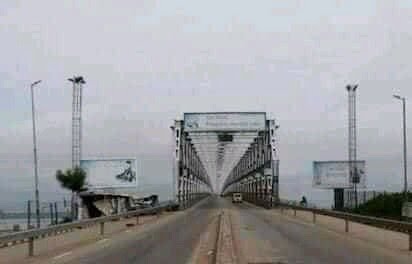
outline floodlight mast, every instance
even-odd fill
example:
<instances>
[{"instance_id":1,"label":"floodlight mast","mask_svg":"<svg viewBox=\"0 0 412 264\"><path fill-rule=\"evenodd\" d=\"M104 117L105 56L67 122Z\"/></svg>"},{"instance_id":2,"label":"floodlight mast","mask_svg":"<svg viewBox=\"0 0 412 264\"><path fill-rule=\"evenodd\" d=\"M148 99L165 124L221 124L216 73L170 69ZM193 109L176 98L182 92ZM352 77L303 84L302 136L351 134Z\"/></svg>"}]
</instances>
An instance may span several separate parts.
<instances>
[{"instance_id":1,"label":"floodlight mast","mask_svg":"<svg viewBox=\"0 0 412 264\"><path fill-rule=\"evenodd\" d=\"M358 206L358 202L357 185L360 181L358 172L357 167L357 133L356 128L357 124L356 115L356 91L359 85L347 85L346 88L348 92L348 134L348 150L349 172L349 178L354 189L355 195L355 208L359 207Z\"/></svg>"},{"instance_id":2,"label":"floodlight mast","mask_svg":"<svg viewBox=\"0 0 412 264\"><path fill-rule=\"evenodd\" d=\"M80 166L81 152L82 125L82 85L86 83L82 76L74 76L73 78L69 78L68 81L72 82L73 86L73 92L72 115L72 167L74 168Z\"/></svg>"}]
</instances>

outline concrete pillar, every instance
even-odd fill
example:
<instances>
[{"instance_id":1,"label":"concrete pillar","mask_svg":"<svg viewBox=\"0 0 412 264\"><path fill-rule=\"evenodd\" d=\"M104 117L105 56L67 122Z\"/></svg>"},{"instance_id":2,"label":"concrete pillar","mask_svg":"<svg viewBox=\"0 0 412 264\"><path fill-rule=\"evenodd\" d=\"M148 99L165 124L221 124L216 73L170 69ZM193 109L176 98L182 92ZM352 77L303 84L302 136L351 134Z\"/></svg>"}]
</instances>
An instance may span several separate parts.
<instances>
[{"instance_id":1,"label":"concrete pillar","mask_svg":"<svg viewBox=\"0 0 412 264\"><path fill-rule=\"evenodd\" d=\"M187 188L186 190L187 185L187 181L185 173L186 169L185 168L184 175L182 177L182 198L183 208L186 208L187 204Z\"/></svg>"},{"instance_id":2,"label":"concrete pillar","mask_svg":"<svg viewBox=\"0 0 412 264\"><path fill-rule=\"evenodd\" d=\"M79 221L83 219L83 203L81 198L80 197L79 195L78 198L78 205L79 203L78 210L78 219Z\"/></svg>"},{"instance_id":3,"label":"concrete pillar","mask_svg":"<svg viewBox=\"0 0 412 264\"><path fill-rule=\"evenodd\" d=\"M174 197L181 206L182 202L182 176L182 149L183 149L182 145L183 125L183 121L179 120L175 120L174 124L171 128L172 132L172 148L173 152L172 156L174 160L173 161L173 176L174 190L173 190L175 197Z\"/></svg>"},{"instance_id":4,"label":"concrete pillar","mask_svg":"<svg viewBox=\"0 0 412 264\"><path fill-rule=\"evenodd\" d=\"M100 222L100 235L102 235L103 237L104 233L104 222Z\"/></svg>"},{"instance_id":5,"label":"concrete pillar","mask_svg":"<svg viewBox=\"0 0 412 264\"><path fill-rule=\"evenodd\" d=\"M264 192L264 197L265 205L266 207L270 207L269 192L268 192L269 176L268 178L265 174L264 179L264 185L265 183Z\"/></svg>"},{"instance_id":6,"label":"concrete pillar","mask_svg":"<svg viewBox=\"0 0 412 264\"><path fill-rule=\"evenodd\" d=\"M193 177L195 176L191 175L190 174L189 189L190 196L189 194L190 205L194 204L193 203Z\"/></svg>"},{"instance_id":7,"label":"concrete pillar","mask_svg":"<svg viewBox=\"0 0 412 264\"><path fill-rule=\"evenodd\" d=\"M178 177L178 192L177 196L179 205L183 204L182 203L182 187L183 183L182 181L182 177L180 174Z\"/></svg>"},{"instance_id":8,"label":"concrete pillar","mask_svg":"<svg viewBox=\"0 0 412 264\"><path fill-rule=\"evenodd\" d=\"M120 214L121 212L121 199L119 196L116 200L117 204L117 214Z\"/></svg>"},{"instance_id":9,"label":"concrete pillar","mask_svg":"<svg viewBox=\"0 0 412 264\"><path fill-rule=\"evenodd\" d=\"M345 232L349 232L349 219L347 218L345 218Z\"/></svg>"},{"instance_id":10,"label":"concrete pillar","mask_svg":"<svg viewBox=\"0 0 412 264\"><path fill-rule=\"evenodd\" d=\"M28 243L28 256L34 256L34 237L30 237Z\"/></svg>"},{"instance_id":11,"label":"concrete pillar","mask_svg":"<svg viewBox=\"0 0 412 264\"><path fill-rule=\"evenodd\" d=\"M269 123L270 148L270 162L272 170L272 194L275 198L275 203L279 203L279 151L277 135L276 131L279 127L275 121L276 120L270 120Z\"/></svg>"},{"instance_id":12,"label":"concrete pillar","mask_svg":"<svg viewBox=\"0 0 412 264\"><path fill-rule=\"evenodd\" d=\"M254 180L254 203L257 204L258 200L258 179L256 178L256 174L254 177L255 177Z\"/></svg>"},{"instance_id":13,"label":"concrete pillar","mask_svg":"<svg viewBox=\"0 0 412 264\"><path fill-rule=\"evenodd\" d=\"M409 232L409 250L412 251L412 232Z\"/></svg>"}]
</instances>

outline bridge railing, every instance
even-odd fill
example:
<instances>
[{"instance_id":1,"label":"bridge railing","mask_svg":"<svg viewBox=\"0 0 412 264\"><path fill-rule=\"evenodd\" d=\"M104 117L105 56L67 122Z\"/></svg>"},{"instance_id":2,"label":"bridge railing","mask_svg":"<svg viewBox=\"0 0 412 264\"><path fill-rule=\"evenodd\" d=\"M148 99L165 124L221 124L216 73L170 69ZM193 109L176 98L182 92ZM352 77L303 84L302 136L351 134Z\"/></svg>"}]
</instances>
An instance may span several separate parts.
<instances>
[{"instance_id":1,"label":"bridge railing","mask_svg":"<svg viewBox=\"0 0 412 264\"><path fill-rule=\"evenodd\" d=\"M412 251L412 223L410 222L399 221L388 219L376 217L362 215L342 212L331 210L324 209L314 208L291 204L292 203L280 203L279 206L282 213L284 208L288 208L293 210L296 217L296 210L312 212L313 219L313 223L316 223L316 215L323 215L343 219L345 222L345 232L349 232L349 222L354 222L368 225L384 229L409 234L409 250Z\"/></svg>"},{"instance_id":2,"label":"bridge railing","mask_svg":"<svg viewBox=\"0 0 412 264\"><path fill-rule=\"evenodd\" d=\"M28 242L28 255L33 257L34 253L34 240L46 236L60 234L71 230L77 228L84 228L92 226L100 223L100 235L104 235L104 223L109 222L123 218L127 218L136 217L136 224L139 220L139 216L153 214L157 214L163 212L161 211L176 209L177 203L170 201L159 204L159 205L155 207L146 208L114 215L106 216L78 221L37 229L32 229L30 230L2 235L0 237L0 245L6 246L10 243L23 242Z\"/></svg>"}]
</instances>

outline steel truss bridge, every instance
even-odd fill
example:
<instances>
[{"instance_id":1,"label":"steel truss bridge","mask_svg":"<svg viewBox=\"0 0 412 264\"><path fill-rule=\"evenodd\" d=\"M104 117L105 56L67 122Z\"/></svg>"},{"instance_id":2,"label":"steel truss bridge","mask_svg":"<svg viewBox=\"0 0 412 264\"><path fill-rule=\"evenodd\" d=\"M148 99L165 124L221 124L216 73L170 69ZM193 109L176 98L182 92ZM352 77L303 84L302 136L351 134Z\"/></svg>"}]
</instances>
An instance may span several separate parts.
<instances>
[{"instance_id":1,"label":"steel truss bridge","mask_svg":"<svg viewBox=\"0 0 412 264\"><path fill-rule=\"evenodd\" d=\"M212 192L226 195L236 192L241 192L245 200L264 206L271 207L279 201L279 170L278 141L276 137L276 131L279 126L274 120L267 119L265 112L215 112L211 113L184 113L184 120L176 120L172 126L174 147L174 185L176 198L179 204L184 208L189 206L205 195Z\"/></svg>"},{"instance_id":2,"label":"steel truss bridge","mask_svg":"<svg viewBox=\"0 0 412 264\"><path fill-rule=\"evenodd\" d=\"M411 263L412 239L412 223L297 205L279 201L279 164L276 131L279 125L273 120L267 119L265 113L257 112L229 113L185 113L183 120L175 120L173 128L174 178L176 200L163 202L154 207L129 211L114 215L105 216L19 232L0 235L0 263L154 263L333 263L337 264L360 263ZM232 204L229 200L210 193L229 195L234 192L241 192L245 199L260 206L247 203ZM265 210L261 207L276 207L271 210ZM179 209L187 209L175 213Z\"/></svg>"}]
</instances>

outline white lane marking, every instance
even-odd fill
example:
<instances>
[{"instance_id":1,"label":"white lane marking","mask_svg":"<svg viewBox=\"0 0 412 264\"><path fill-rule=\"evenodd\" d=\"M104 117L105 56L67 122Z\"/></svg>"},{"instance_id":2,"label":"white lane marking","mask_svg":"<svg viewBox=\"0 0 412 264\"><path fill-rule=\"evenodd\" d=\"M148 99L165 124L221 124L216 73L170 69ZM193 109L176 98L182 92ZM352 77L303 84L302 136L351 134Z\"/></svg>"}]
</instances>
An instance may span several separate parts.
<instances>
[{"instance_id":1,"label":"white lane marking","mask_svg":"<svg viewBox=\"0 0 412 264\"><path fill-rule=\"evenodd\" d=\"M105 238L105 239L100 240L96 243L103 243L108 241L110 239Z\"/></svg>"},{"instance_id":2,"label":"white lane marking","mask_svg":"<svg viewBox=\"0 0 412 264\"><path fill-rule=\"evenodd\" d=\"M127 233L131 232L131 230L126 230L125 233Z\"/></svg>"},{"instance_id":3,"label":"white lane marking","mask_svg":"<svg viewBox=\"0 0 412 264\"><path fill-rule=\"evenodd\" d=\"M56 259L54 260L59 259L61 258L69 255L73 253L70 251L65 253L64 253L60 255L54 257L53 259Z\"/></svg>"}]
</instances>

